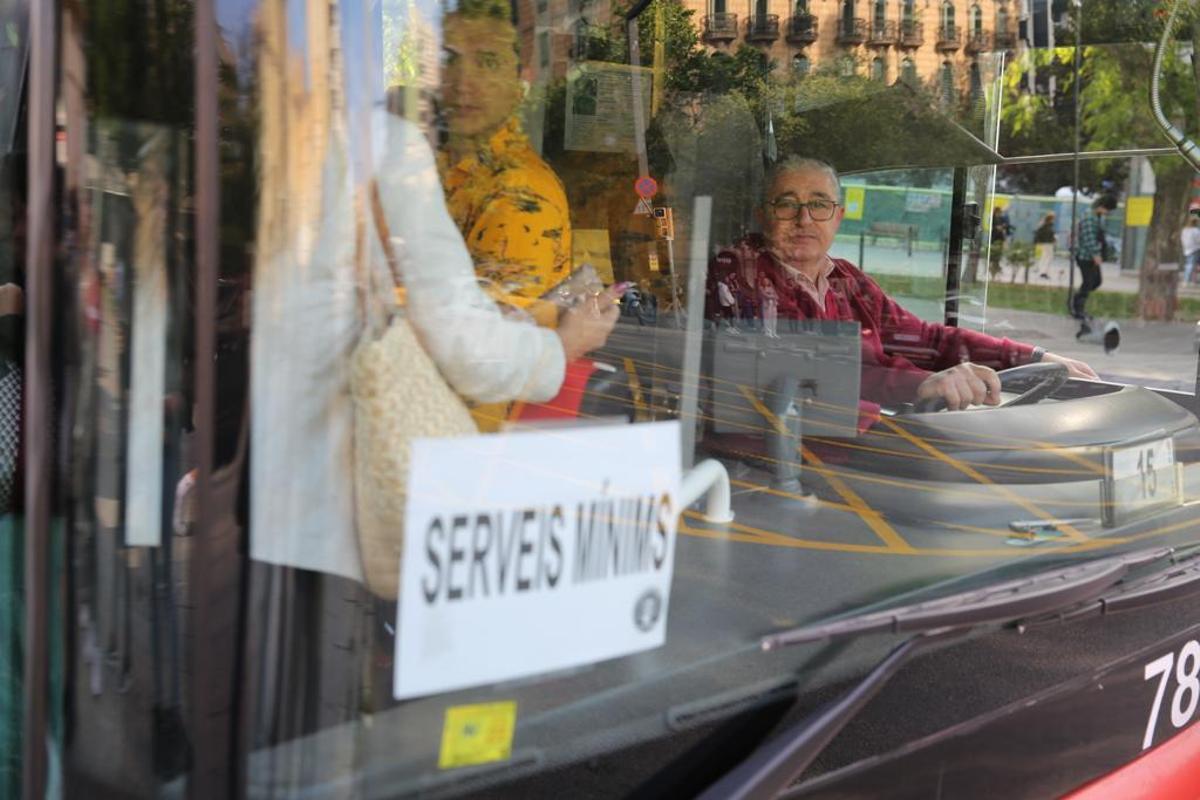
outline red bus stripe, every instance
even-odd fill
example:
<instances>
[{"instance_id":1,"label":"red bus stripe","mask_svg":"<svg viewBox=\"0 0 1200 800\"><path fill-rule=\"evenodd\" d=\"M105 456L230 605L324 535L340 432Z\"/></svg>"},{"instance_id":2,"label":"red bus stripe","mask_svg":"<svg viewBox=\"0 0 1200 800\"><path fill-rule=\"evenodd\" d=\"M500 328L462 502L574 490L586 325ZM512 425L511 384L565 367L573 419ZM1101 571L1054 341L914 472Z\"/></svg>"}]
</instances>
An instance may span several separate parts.
<instances>
[{"instance_id":1,"label":"red bus stripe","mask_svg":"<svg viewBox=\"0 0 1200 800\"><path fill-rule=\"evenodd\" d=\"M1156 800L1195 800L1200 797L1200 724L1196 724L1126 765L1065 796L1065 800L1113 800L1117 798L1152 798Z\"/></svg>"}]
</instances>

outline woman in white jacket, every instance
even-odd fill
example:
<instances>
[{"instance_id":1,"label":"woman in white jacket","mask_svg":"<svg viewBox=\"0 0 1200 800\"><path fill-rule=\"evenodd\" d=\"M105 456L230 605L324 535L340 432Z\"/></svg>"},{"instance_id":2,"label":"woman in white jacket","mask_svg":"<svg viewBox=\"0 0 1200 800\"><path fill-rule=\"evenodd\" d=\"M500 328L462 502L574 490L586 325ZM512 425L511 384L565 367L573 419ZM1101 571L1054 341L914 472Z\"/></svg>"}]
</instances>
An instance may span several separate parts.
<instances>
[{"instance_id":1,"label":"woman in white jacket","mask_svg":"<svg viewBox=\"0 0 1200 800\"><path fill-rule=\"evenodd\" d=\"M419 128L378 108L355 110L371 90L342 84L342 49L337 2L266 0L256 21L259 201L256 225L252 339L249 544L252 562L247 582L246 697L251 698L250 746L267 754L250 760L248 781L283 795L300 794L314 786L339 786L353 796L369 744L360 724L364 709L377 709L389 702L391 637L388 606L365 589L355 524L354 469L354 404L349 387L351 355L364 333L367 304L394 303L390 277L366 200L376 186L405 292L405 314L447 382L469 401L546 400L558 393L566 361L602 345L619 312L605 298L565 314L555 332L506 317L479 288L467 249L446 208L432 153ZM362 67L367 48L355 45L357 80L373 72Z\"/></svg>"},{"instance_id":2,"label":"woman in white jacket","mask_svg":"<svg viewBox=\"0 0 1200 800\"><path fill-rule=\"evenodd\" d=\"M308 48L308 76L297 75L287 44L287 19L282 3L263 4L260 103L260 196L253 308L250 555L259 561L363 579L354 528L352 449L353 409L347 381L350 355L364 328L361 290L388 292L382 281L363 281L355 241L368 243L371 265L385 275L382 250L361 200L370 181L377 185L407 295L406 312L417 334L450 385L469 402L548 401L561 387L565 361L602 346L619 313L607 296L568 312L554 331L506 317L478 286L471 257L446 208L431 148L418 127L377 107L357 115L342 102L340 50ZM331 13L328 30L313 30L325 22L321 15L309 15L309 40L339 41Z\"/></svg>"}]
</instances>

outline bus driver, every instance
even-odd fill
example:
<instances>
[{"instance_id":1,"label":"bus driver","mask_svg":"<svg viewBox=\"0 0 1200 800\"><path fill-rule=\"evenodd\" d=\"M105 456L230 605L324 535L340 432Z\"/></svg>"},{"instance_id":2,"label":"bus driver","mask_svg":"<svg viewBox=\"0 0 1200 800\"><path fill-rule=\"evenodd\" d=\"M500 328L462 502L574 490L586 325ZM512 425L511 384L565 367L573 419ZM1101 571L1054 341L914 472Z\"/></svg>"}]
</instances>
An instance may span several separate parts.
<instances>
[{"instance_id":1,"label":"bus driver","mask_svg":"<svg viewBox=\"0 0 1200 800\"><path fill-rule=\"evenodd\" d=\"M767 179L764 201L756 213L763 229L718 254L710 268L709 281L720 281L735 272L746 285L759 286L764 278L774 287L778 318L856 321L861 324L863 373L860 391L864 400L886 405L938 398L952 411L974 404L999 404L1000 382L995 371L1038 361L1053 361L1065 365L1072 377L1097 379L1096 373L1085 362L1046 352L1039 347L960 328L924 321L892 300L874 280L848 261L828 255L844 213L840 199L840 181L832 166L820 160L794 157L777 164Z\"/></svg>"}]
</instances>

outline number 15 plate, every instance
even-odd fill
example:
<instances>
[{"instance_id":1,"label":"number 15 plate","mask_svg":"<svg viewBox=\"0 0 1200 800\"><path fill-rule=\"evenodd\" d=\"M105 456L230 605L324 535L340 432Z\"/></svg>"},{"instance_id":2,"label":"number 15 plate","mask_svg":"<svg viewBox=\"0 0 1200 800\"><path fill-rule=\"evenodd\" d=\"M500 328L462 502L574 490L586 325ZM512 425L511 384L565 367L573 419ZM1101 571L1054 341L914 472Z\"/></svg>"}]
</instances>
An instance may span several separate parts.
<instances>
[{"instance_id":1,"label":"number 15 plate","mask_svg":"<svg viewBox=\"0 0 1200 800\"><path fill-rule=\"evenodd\" d=\"M1105 452L1106 470L1102 490L1103 520L1106 526L1117 526L1146 515L1181 503L1181 483L1174 452L1173 438L1165 437L1131 444L1108 447Z\"/></svg>"}]
</instances>

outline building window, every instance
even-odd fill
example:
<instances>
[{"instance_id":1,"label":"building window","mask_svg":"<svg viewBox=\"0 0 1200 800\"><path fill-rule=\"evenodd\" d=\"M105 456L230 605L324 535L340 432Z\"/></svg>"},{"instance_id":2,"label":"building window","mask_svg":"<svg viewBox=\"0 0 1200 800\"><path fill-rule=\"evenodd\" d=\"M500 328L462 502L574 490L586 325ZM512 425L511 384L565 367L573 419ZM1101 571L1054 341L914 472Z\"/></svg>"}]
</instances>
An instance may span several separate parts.
<instances>
[{"instance_id":1,"label":"building window","mask_svg":"<svg viewBox=\"0 0 1200 800\"><path fill-rule=\"evenodd\" d=\"M978 4L974 4L971 8L970 13L970 24L972 33L977 35L983 33L983 15L982 10Z\"/></svg>"},{"instance_id":2,"label":"building window","mask_svg":"<svg viewBox=\"0 0 1200 800\"><path fill-rule=\"evenodd\" d=\"M872 61L871 70L871 79L881 82L886 82L887 75L886 64L883 58L877 57Z\"/></svg>"},{"instance_id":3,"label":"building window","mask_svg":"<svg viewBox=\"0 0 1200 800\"><path fill-rule=\"evenodd\" d=\"M851 30L853 26L853 21L855 17L855 4L854 0L843 0L842 7L842 17L845 23L847 30Z\"/></svg>"},{"instance_id":4,"label":"building window","mask_svg":"<svg viewBox=\"0 0 1200 800\"><path fill-rule=\"evenodd\" d=\"M794 15L798 17L809 15L809 4L808 0L796 0L795 5Z\"/></svg>"},{"instance_id":5,"label":"building window","mask_svg":"<svg viewBox=\"0 0 1200 800\"><path fill-rule=\"evenodd\" d=\"M875 0L873 16L873 24L878 29L882 28L886 18L886 12L887 0Z\"/></svg>"},{"instance_id":6,"label":"building window","mask_svg":"<svg viewBox=\"0 0 1200 800\"><path fill-rule=\"evenodd\" d=\"M712 14L722 14L726 13L726 0L712 0Z\"/></svg>"},{"instance_id":7,"label":"building window","mask_svg":"<svg viewBox=\"0 0 1200 800\"><path fill-rule=\"evenodd\" d=\"M954 100L954 77L953 66L951 62L947 61L942 64L940 75L940 89L941 99L944 105L949 106L953 104Z\"/></svg>"},{"instance_id":8,"label":"building window","mask_svg":"<svg viewBox=\"0 0 1200 800\"><path fill-rule=\"evenodd\" d=\"M1007 8L1004 5L997 8L996 17L996 33L1007 34L1009 21Z\"/></svg>"},{"instance_id":9,"label":"building window","mask_svg":"<svg viewBox=\"0 0 1200 800\"><path fill-rule=\"evenodd\" d=\"M808 58L803 54L796 54L792 60L792 66L793 74L797 77L806 77L809 73L811 64Z\"/></svg>"},{"instance_id":10,"label":"building window","mask_svg":"<svg viewBox=\"0 0 1200 800\"><path fill-rule=\"evenodd\" d=\"M980 101L983 96L982 78L980 68L977 62L971 62L969 69L970 91L970 98L973 104Z\"/></svg>"},{"instance_id":11,"label":"building window","mask_svg":"<svg viewBox=\"0 0 1200 800\"><path fill-rule=\"evenodd\" d=\"M843 56L838 59L838 74L842 77L853 77L856 73L856 63L853 57L847 56Z\"/></svg>"},{"instance_id":12,"label":"building window","mask_svg":"<svg viewBox=\"0 0 1200 800\"><path fill-rule=\"evenodd\" d=\"M943 30L948 34L953 35L955 28L955 11L953 3L949 0L944 0L941 12L941 19Z\"/></svg>"},{"instance_id":13,"label":"building window","mask_svg":"<svg viewBox=\"0 0 1200 800\"><path fill-rule=\"evenodd\" d=\"M539 64L542 70L548 69L550 64L550 40L548 31L542 31L537 35Z\"/></svg>"},{"instance_id":14,"label":"building window","mask_svg":"<svg viewBox=\"0 0 1200 800\"><path fill-rule=\"evenodd\" d=\"M590 48L591 33L590 26L586 20L580 19L574 24L572 54L573 58L578 61L582 61L588 59Z\"/></svg>"},{"instance_id":15,"label":"building window","mask_svg":"<svg viewBox=\"0 0 1200 800\"><path fill-rule=\"evenodd\" d=\"M901 63L901 79L906 83L915 85L918 81L915 63L911 58L905 57Z\"/></svg>"},{"instance_id":16,"label":"building window","mask_svg":"<svg viewBox=\"0 0 1200 800\"><path fill-rule=\"evenodd\" d=\"M902 7L902 22L910 24L915 21L915 0L904 0Z\"/></svg>"}]
</instances>

